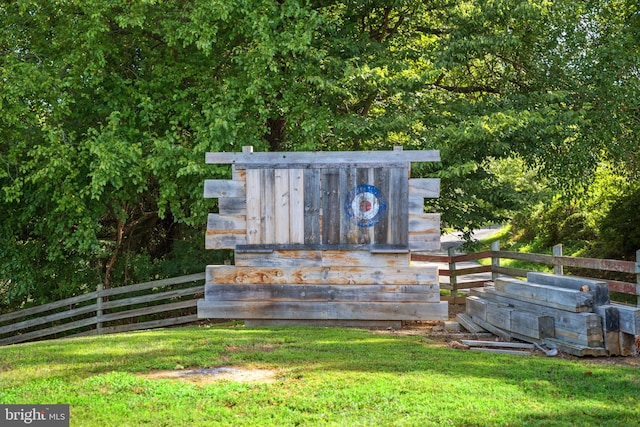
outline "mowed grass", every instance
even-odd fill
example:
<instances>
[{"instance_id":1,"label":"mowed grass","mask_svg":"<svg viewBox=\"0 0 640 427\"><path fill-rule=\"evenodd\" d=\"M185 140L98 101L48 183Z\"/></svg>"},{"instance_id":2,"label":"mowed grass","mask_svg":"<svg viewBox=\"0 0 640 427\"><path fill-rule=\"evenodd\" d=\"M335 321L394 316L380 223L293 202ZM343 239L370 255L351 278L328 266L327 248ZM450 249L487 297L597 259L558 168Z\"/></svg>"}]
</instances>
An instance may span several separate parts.
<instances>
[{"instance_id":1,"label":"mowed grass","mask_svg":"<svg viewBox=\"0 0 640 427\"><path fill-rule=\"evenodd\" d=\"M523 426L640 426L640 374L637 368L555 358L500 355L452 349L420 336L385 334L356 329L288 327L284 328L247 328L236 322L94 337L30 343L0 348L0 403L39 404L65 403L70 405L72 426L322 426L481 426L500 425ZM198 384L174 379L151 379L142 375L158 370L225 366L250 369L267 369L276 372L273 382L241 382L229 380Z\"/></svg>"}]
</instances>

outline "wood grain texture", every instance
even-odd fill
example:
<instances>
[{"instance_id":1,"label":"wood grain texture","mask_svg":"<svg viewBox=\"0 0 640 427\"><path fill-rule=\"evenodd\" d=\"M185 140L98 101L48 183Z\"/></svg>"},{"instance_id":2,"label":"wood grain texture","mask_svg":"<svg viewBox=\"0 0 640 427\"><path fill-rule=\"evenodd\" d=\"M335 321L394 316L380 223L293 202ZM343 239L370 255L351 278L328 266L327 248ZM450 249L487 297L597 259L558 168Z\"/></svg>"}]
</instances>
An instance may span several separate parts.
<instances>
[{"instance_id":1,"label":"wood grain texture","mask_svg":"<svg viewBox=\"0 0 640 427\"><path fill-rule=\"evenodd\" d=\"M373 253L369 251L329 251L322 251L322 267L329 267L352 266L384 268L401 267L409 268L410 262L410 256L408 252L404 253Z\"/></svg>"},{"instance_id":2,"label":"wood grain texture","mask_svg":"<svg viewBox=\"0 0 640 427\"><path fill-rule=\"evenodd\" d=\"M235 265L238 267L281 267L285 268L304 267L321 267L323 263L323 255L322 251L314 250L275 250L269 253L245 253L236 251L235 256Z\"/></svg>"},{"instance_id":3,"label":"wood grain texture","mask_svg":"<svg viewBox=\"0 0 640 427\"><path fill-rule=\"evenodd\" d=\"M374 302L336 302L332 301L318 302L275 302L213 301L199 300L198 305L198 317L203 318L246 319L279 319L320 320L330 319L359 320L446 320L448 316L448 306L447 302L431 303L396 303Z\"/></svg>"},{"instance_id":4,"label":"wood grain texture","mask_svg":"<svg viewBox=\"0 0 640 427\"><path fill-rule=\"evenodd\" d=\"M244 182L232 180L217 180L209 179L204 181L204 198L222 198L233 197L244 198L246 195L246 188Z\"/></svg>"},{"instance_id":5,"label":"wood grain texture","mask_svg":"<svg viewBox=\"0 0 640 427\"><path fill-rule=\"evenodd\" d=\"M228 152L207 152L204 160L208 164L235 164L239 167L258 167L262 166L271 167L280 167L284 166L294 168L317 167L323 168L335 166L377 164L382 165L391 163L430 162L440 162L440 155L438 150L408 150L406 151L368 151L364 152L354 151L316 152L254 152L250 153Z\"/></svg>"},{"instance_id":6,"label":"wood grain texture","mask_svg":"<svg viewBox=\"0 0 640 427\"><path fill-rule=\"evenodd\" d=\"M205 289L205 301L216 301L274 302L283 301L338 301L363 302L394 302L398 303L409 302L435 303L440 302L438 285L316 285L292 284L261 284L257 285L233 284L206 284Z\"/></svg>"},{"instance_id":7,"label":"wood grain texture","mask_svg":"<svg viewBox=\"0 0 640 427\"><path fill-rule=\"evenodd\" d=\"M383 268L353 267L322 267L278 268L250 267L243 267L220 265L207 266L206 275L208 284L285 284L289 283L306 284L364 285L371 284L437 284L437 267Z\"/></svg>"},{"instance_id":8,"label":"wood grain texture","mask_svg":"<svg viewBox=\"0 0 640 427\"><path fill-rule=\"evenodd\" d=\"M440 178L413 178L408 180L408 189L410 197L416 196L423 199L426 198L438 198L440 195Z\"/></svg>"},{"instance_id":9,"label":"wood grain texture","mask_svg":"<svg viewBox=\"0 0 640 427\"><path fill-rule=\"evenodd\" d=\"M512 278L503 278L494 279L494 284L495 290L507 295L512 298L527 302L574 312L591 311L593 306L593 292L583 292L579 290L569 289L546 285L535 284Z\"/></svg>"}]
</instances>

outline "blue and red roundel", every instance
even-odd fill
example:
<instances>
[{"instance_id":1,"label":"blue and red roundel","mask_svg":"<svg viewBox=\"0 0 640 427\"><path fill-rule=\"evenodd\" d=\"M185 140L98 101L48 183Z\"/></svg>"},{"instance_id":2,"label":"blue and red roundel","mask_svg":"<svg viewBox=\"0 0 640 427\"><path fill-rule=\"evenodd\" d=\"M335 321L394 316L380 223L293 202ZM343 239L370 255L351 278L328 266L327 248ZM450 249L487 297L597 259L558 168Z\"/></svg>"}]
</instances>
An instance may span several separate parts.
<instances>
[{"instance_id":1,"label":"blue and red roundel","mask_svg":"<svg viewBox=\"0 0 640 427\"><path fill-rule=\"evenodd\" d=\"M360 227L372 227L384 218L387 208L387 204L384 195L377 187L367 184L360 184L348 193L344 203L344 209L348 218L355 224Z\"/></svg>"}]
</instances>

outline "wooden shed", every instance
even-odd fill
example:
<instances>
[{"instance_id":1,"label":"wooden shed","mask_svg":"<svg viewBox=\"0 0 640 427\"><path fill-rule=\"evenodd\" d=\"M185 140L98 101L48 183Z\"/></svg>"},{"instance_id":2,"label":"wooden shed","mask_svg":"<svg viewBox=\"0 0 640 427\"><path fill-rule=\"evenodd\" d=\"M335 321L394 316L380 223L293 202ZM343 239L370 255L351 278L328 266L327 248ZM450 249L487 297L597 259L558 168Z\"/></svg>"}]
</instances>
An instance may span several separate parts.
<instances>
[{"instance_id":1,"label":"wooden shed","mask_svg":"<svg viewBox=\"0 0 640 427\"><path fill-rule=\"evenodd\" d=\"M243 319L249 324L286 324L379 325L406 320L445 320L448 315L447 302L441 301L436 267L411 266L410 255L411 250L431 250L440 248L440 214L424 212L424 199L439 196L439 179L410 178L411 162L439 161L439 151L404 151L399 147L391 151L347 152L253 152L251 147L245 147L241 153L206 153L207 164L231 164L232 180L205 180L205 198L218 198L219 213L209 214L205 246L210 249L234 249L234 265L211 265L207 267L205 298L198 303L198 317Z\"/></svg>"}]
</instances>

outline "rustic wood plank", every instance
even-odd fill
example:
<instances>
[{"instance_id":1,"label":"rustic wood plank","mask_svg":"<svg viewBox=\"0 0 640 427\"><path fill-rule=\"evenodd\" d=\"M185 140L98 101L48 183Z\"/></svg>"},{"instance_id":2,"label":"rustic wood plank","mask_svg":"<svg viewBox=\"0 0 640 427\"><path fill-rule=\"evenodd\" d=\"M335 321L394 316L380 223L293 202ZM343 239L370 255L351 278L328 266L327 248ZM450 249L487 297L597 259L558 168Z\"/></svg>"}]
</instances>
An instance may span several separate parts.
<instances>
[{"instance_id":1,"label":"rustic wood plank","mask_svg":"<svg viewBox=\"0 0 640 427\"><path fill-rule=\"evenodd\" d=\"M245 245L247 242L247 236L238 234L207 234L205 237L205 248L213 250L230 249L234 249L240 245Z\"/></svg>"},{"instance_id":2,"label":"rustic wood plank","mask_svg":"<svg viewBox=\"0 0 640 427\"><path fill-rule=\"evenodd\" d=\"M545 340L545 344L546 343L560 351L569 354L580 357L591 356L597 357L600 356L607 356L608 354L607 350L602 346L590 346L571 343L560 340L556 338L549 338Z\"/></svg>"},{"instance_id":3,"label":"rustic wood plank","mask_svg":"<svg viewBox=\"0 0 640 427\"><path fill-rule=\"evenodd\" d=\"M236 251L235 256L235 265L239 267L315 267L319 267L323 265L322 252L314 250L290 250L280 251L276 250L268 253L244 253Z\"/></svg>"},{"instance_id":4,"label":"rustic wood plank","mask_svg":"<svg viewBox=\"0 0 640 427\"><path fill-rule=\"evenodd\" d=\"M320 171L317 169L312 169L308 170L304 170L303 176L304 196L304 244L320 244L322 235L321 231L322 217L322 209L320 182Z\"/></svg>"},{"instance_id":5,"label":"rustic wood plank","mask_svg":"<svg viewBox=\"0 0 640 427\"><path fill-rule=\"evenodd\" d=\"M531 351L521 350L498 349L494 349L477 347L473 347L468 350L475 351L488 352L492 353L501 354L516 355L529 356L532 354Z\"/></svg>"},{"instance_id":6,"label":"rustic wood plank","mask_svg":"<svg viewBox=\"0 0 640 427\"><path fill-rule=\"evenodd\" d=\"M621 304L617 303L613 303L612 306L616 308L618 312L619 318L619 323L620 331L628 334L635 335L640 335L640 307L634 307Z\"/></svg>"},{"instance_id":7,"label":"rustic wood plank","mask_svg":"<svg viewBox=\"0 0 640 427\"><path fill-rule=\"evenodd\" d=\"M495 290L515 299L546 306L574 312L591 311L593 304L593 292L582 292L579 290L560 288L553 286L543 285L527 282L512 278L501 277L494 280L494 286Z\"/></svg>"},{"instance_id":8,"label":"rustic wood plank","mask_svg":"<svg viewBox=\"0 0 640 427\"><path fill-rule=\"evenodd\" d=\"M276 217L275 182L275 169L263 169L261 175L261 188L260 192L261 204L261 234L260 243L267 244L272 243L276 243Z\"/></svg>"},{"instance_id":9,"label":"rustic wood plank","mask_svg":"<svg viewBox=\"0 0 640 427\"><path fill-rule=\"evenodd\" d=\"M304 171L301 169L291 169L289 172L289 182L290 186L289 190L290 196L290 228L289 232L290 238L290 243L295 244L303 244L305 241L305 220L304 187Z\"/></svg>"},{"instance_id":10,"label":"rustic wood plank","mask_svg":"<svg viewBox=\"0 0 640 427\"><path fill-rule=\"evenodd\" d=\"M336 210L339 216L339 224L338 228L340 233L339 242L345 244L369 243L369 238L362 239L360 234L361 228L354 223L345 212L345 206L344 201L349 193L356 187L357 183L358 169L345 167L338 170L338 179L337 188L326 188L325 191L338 189L337 205L333 205L328 209ZM333 222L333 212L330 216Z\"/></svg>"},{"instance_id":11,"label":"rustic wood plank","mask_svg":"<svg viewBox=\"0 0 640 427\"><path fill-rule=\"evenodd\" d=\"M421 199L428 198L438 198L440 195L440 178L412 178L408 180L408 189L410 197L415 196Z\"/></svg>"},{"instance_id":12,"label":"rustic wood plank","mask_svg":"<svg viewBox=\"0 0 640 427\"><path fill-rule=\"evenodd\" d=\"M54 335L71 330L95 325L97 322L97 317L92 317L69 323L67 323L44 329L33 331L18 335L11 336L0 340L0 345L6 345L20 343L43 338Z\"/></svg>"},{"instance_id":13,"label":"rustic wood plank","mask_svg":"<svg viewBox=\"0 0 640 427\"><path fill-rule=\"evenodd\" d=\"M431 214L413 215L409 214L409 220L408 227L409 233L416 234L440 234L440 221L441 215L439 214L429 213Z\"/></svg>"},{"instance_id":14,"label":"rustic wood plank","mask_svg":"<svg viewBox=\"0 0 640 427\"><path fill-rule=\"evenodd\" d=\"M232 180L212 179L208 179L204 181L204 198L242 198L246 197L246 187L244 182Z\"/></svg>"},{"instance_id":15,"label":"rustic wood plank","mask_svg":"<svg viewBox=\"0 0 640 427\"><path fill-rule=\"evenodd\" d=\"M486 330L475 323L469 315L465 313L461 313L457 314L456 319L463 328L472 333L476 334L486 332Z\"/></svg>"},{"instance_id":16,"label":"rustic wood plank","mask_svg":"<svg viewBox=\"0 0 640 427\"><path fill-rule=\"evenodd\" d=\"M437 284L437 267L387 268L349 267L320 267L281 268L243 267L220 265L211 265L206 268L207 284L257 284L261 283L278 284L296 283L305 284L351 284L356 285L363 284Z\"/></svg>"},{"instance_id":17,"label":"rustic wood plank","mask_svg":"<svg viewBox=\"0 0 640 427\"><path fill-rule=\"evenodd\" d=\"M182 289L178 289L155 293L139 296L106 301L102 303L103 310L135 305L158 301L162 300L182 297L190 295L204 294L205 287L201 285L198 286Z\"/></svg>"},{"instance_id":18,"label":"rustic wood plank","mask_svg":"<svg viewBox=\"0 0 640 427\"><path fill-rule=\"evenodd\" d=\"M82 303L86 301L95 300L99 294L95 291L89 293L46 304L43 305L25 309L21 309L13 312L4 314L0 316L0 323L9 322L9 321L50 311L63 307L70 306ZM202 277L204 278L204 273L202 273Z\"/></svg>"},{"instance_id":19,"label":"rustic wood plank","mask_svg":"<svg viewBox=\"0 0 640 427\"><path fill-rule=\"evenodd\" d=\"M322 251L322 267L328 267L351 266L388 268L397 267L404 267L409 268L409 253L377 253L369 251L333 251L329 250L327 251Z\"/></svg>"},{"instance_id":20,"label":"rustic wood plank","mask_svg":"<svg viewBox=\"0 0 640 427\"><path fill-rule=\"evenodd\" d=\"M470 340L461 340L460 342L465 345L472 347L480 347L484 346L488 347L511 348L516 348L533 350L534 348L533 344L527 343L504 342L496 341Z\"/></svg>"},{"instance_id":21,"label":"rustic wood plank","mask_svg":"<svg viewBox=\"0 0 640 427\"><path fill-rule=\"evenodd\" d=\"M204 160L208 164L235 164L239 167L256 167L263 166L299 168L314 167L324 168L328 167L343 166L349 164L357 165L370 164L379 164L421 162L440 162L440 154L438 150L409 150L405 151L371 151L361 152L357 151L307 152L254 152L250 153L228 152L207 152Z\"/></svg>"},{"instance_id":22,"label":"rustic wood plank","mask_svg":"<svg viewBox=\"0 0 640 427\"><path fill-rule=\"evenodd\" d=\"M437 233L419 233L409 232L409 240L408 245L411 250L423 251L432 250L439 250L441 245L440 238L440 234L439 229Z\"/></svg>"},{"instance_id":23,"label":"rustic wood plank","mask_svg":"<svg viewBox=\"0 0 640 427\"><path fill-rule=\"evenodd\" d=\"M424 198L420 196L409 194L408 199L408 214L412 216L419 216L425 213L424 204Z\"/></svg>"},{"instance_id":24,"label":"rustic wood plank","mask_svg":"<svg viewBox=\"0 0 640 427\"><path fill-rule=\"evenodd\" d=\"M242 215L246 217L247 211L246 198L220 198L218 201L218 210L221 215Z\"/></svg>"},{"instance_id":25,"label":"rustic wood plank","mask_svg":"<svg viewBox=\"0 0 640 427\"><path fill-rule=\"evenodd\" d=\"M205 281L205 273L203 272L189 275L166 279L157 280L126 286L107 289L100 291L100 296L107 297L157 288L165 287L182 284L201 281Z\"/></svg>"},{"instance_id":26,"label":"rustic wood plank","mask_svg":"<svg viewBox=\"0 0 640 427\"><path fill-rule=\"evenodd\" d=\"M476 296L468 296L466 300L466 314L474 318L478 318L486 321L487 304L486 300L484 300Z\"/></svg>"},{"instance_id":27,"label":"rustic wood plank","mask_svg":"<svg viewBox=\"0 0 640 427\"><path fill-rule=\"evenodd\" d=\"M411 302L435 303L440 302L439 289L438 285L315 285L293 284L208 284L205 288L205 301L244 301L248 302L255 301L269 302L284 301L348 301L371 302L395 302L400 303Z\"/></svg>"},{"instance_id":28,"label":"rustic wood plank","mask_svg":"<svg viewBox=\"0 0 640 427\"><path fill-rule=\"evenodd\" d=\"M274 172L274 189L273 193L274 201L274 229L275 227L274 243L278 244L287 243L292 243L290 240L290 215L291 211L290 204L290 194L289 171L285 169L276 169ZM267 240L263 243L269 243Z\"/></svg>"},{"instance_id":29,"label":"rustic wood plank","mask_svg":"<svg viewBox=\"0 0 640 427\"><path fill-rule=\"evenodd\" d=\"M327 169L322 171L321 183L322 187L322 243L331 244L345 243L340 241L340 230L342 211L342 207L340 193L340 174L339 169Z\"/></svg>"},{"instance_id":30,"label":"rustic wood plank","mask_svg":"<svg viewBox=\"0 0 640 427\"><path fill-rule=\"evenodd\" d=\"M0 336L9 333L17 333L22 330L45 324L67 319L71 317L82 315L96 311L96 305L94 304L89 305L77 308L32 319L26 320L1 327L0 328Z\"/></svg>"},{"instance_id":31,"label":"rustic wood plank","mask_svg":"<svg viewBox=\"0 0 640 427\"><path fill-rule=\"evenodd\" d=\"M388 183L388 212L387 216L388 220L388 226L387 224L388 233L386 241L375 242L377 243L386 243L395 244L403 246L408 244L409 223L408 216L408 196L409 192L408 187L409 167L405 168L393 168L389 170Z\"/></svg>"},{"instance_id":32,"label":"rustic wood plank","mask_svg":"<svg viewBox=\"0 0 640 427\"><path fill-rule=\"evenodd\" d=\"M247 224L246 235L246 244L258 244L262 243L261 224L262 209L261 206L261 171L257 170L246 170L246 201L247 209L246 220Z\"/></svg>"},{"instance_id":33,"label":"rustic wood plank","mask_svg":"<svg viewBox=\"0 0 640 427\"><path fill-rule=\"evenodd\" d=\"M237 215L208 214L206 234L239 234L243 235L246 234L246 220L245 216Z\"/></svg>"},{"instance_id":34,"label":"rustic wood plank","mask_svg":"<svg viewBox=\"0 0 640 427\"><path fill-rule=\"evenodd\" d=\"M432 303L341 302L291 302L255 302L233 301L214 302L198 300L198 317L204 318L245 319L301 319L320 320L331 319L354 320L446 320L448 316L448 306L446 302Z\"/></svg>"},{"instance_id":35,"label":"rustic wood plank","mask_svg":"<svg viewBox=\"0 0 640 427\"><path fill-rule=\"evenodd\" d=\"M100 320L106 322L155 314L169 311L178 310L195 307L197 305L197 301L193 299L174 303L164 304L117 312L103 315Z\"/></svg>"},{"instance_id":36,"label":"rustic wood plank","mask_svg":"<svg viewBox=\"0 0 640 427\"><path fill-rule=\"evenodd\" d=\"M593 292L593 305L605 305L610 303L609 292L607 284L603 281L593 279L570 276L561 276L552 274L536 272L529 272L527 275L528 282L551 286L555 286L570 289L579 290L584 286L588 286L590 292Z\"/></svg>"}]
</instances>

